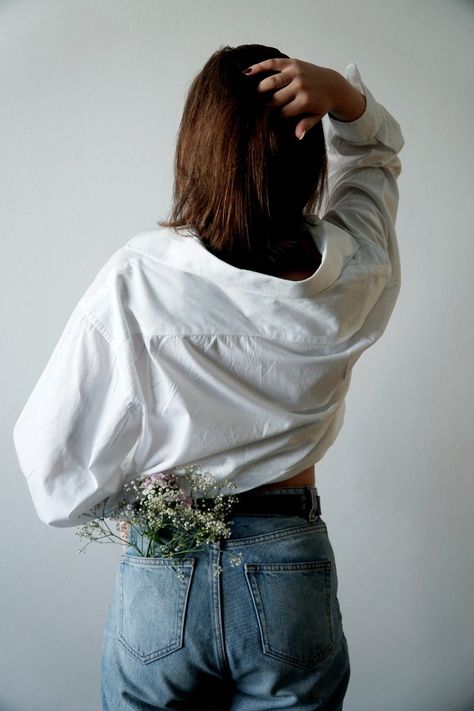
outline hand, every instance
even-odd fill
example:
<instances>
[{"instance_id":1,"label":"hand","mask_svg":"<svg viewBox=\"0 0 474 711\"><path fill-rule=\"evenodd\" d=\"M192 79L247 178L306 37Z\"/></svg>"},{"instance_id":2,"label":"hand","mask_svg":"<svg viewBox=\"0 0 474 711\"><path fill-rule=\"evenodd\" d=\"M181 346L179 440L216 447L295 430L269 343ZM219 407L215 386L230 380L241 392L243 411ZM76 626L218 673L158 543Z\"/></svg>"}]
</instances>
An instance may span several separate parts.
<instances>
[{"instance_id":1,"label":"hand","mask_svg":"<svg viewBox=\"0 0 474 711\"><path fill-rule=\"evenodd\" d=\"M365 96L351 85L343 76L334 70L293 58L273 58L251 65L245 72L246 76L252 76L266 70L278 71L278 73L263 79L257 86L257 92L274 91L272 98L269 102L270 106L281 107L280 114L284 120L301 115L302 117L295 127L295 136L300 139L329 111L337 120L350 121L360 116L365 109Z\"/></svg>"}]
</instances>

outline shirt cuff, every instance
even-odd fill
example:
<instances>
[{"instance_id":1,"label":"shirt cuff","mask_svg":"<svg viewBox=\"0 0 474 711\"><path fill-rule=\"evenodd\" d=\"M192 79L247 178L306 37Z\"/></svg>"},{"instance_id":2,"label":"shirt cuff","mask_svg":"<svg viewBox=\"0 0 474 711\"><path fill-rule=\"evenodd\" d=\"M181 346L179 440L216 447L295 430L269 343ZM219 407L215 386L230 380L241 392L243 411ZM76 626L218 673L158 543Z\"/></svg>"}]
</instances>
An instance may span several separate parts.
<instances>
[{"instance_id":1,"label":"shirt cuff","mask_svg":"<svg viewBox=\"0 0 474 711\"><path fill-rule=\"evenodd\" d=\"M326 113L322 121L326 123L330 132L352 143L356 143L363 144L369 142L377 133L383 120L383 113L382 109L366 85L362 80L356 63L352 62L346 67L345 74L345 79L366 96L366 106L362 115L356 119L351 121L340 121Z\"/></svg>"}]
</instances>

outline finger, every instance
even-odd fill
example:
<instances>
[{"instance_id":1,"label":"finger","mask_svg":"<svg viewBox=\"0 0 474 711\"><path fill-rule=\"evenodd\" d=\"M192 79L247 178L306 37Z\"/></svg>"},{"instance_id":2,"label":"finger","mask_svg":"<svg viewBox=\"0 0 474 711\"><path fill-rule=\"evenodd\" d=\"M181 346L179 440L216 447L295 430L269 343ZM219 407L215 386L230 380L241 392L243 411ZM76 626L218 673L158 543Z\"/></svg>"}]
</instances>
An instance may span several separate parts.
<instances>
[{"instance_id":1,"label":"finger","mask_svg":"<svg viewBox=\"0 0 474 711\"><path fill-rule=\"evenodd\" d=\"M299 140L303 139L306 133L315 125L320 121L320 118L306 118L300 121L296 126L295 131L295 135Z\"/></svg>"},{"instance_id":2,"label":"finger","mask_svg":"<svg viewBox=\"0 0 474 711\"><path fill-rule=\"evenodd\" d=\"M280 70L285 67L291 64L291 59L287 58L271 58L255 64L251 65L242 72L248 75L251 74L255 74L260 71L267 70Z\"/></svg>"},{"instance_id":3,"label":"finger","mask_svg":"<svg viewBox=\"0 0 474 711\"><path fill-rule=\"evenodd\" d=\"M285 104L281 109L280 113L283 118L290 118L298 116L305 117L303 116L309 117L310 115L307 111L307 106L304 98L300 94L296 93L293 99Z\"/></svg>"},{"instance_id":4,"label":"finger","mask_svg":"<svg viewBox=\"0 0 474 711\"><path fill-rule=\"evenodd\" d=\"M269 101L269 105L273 107L281 107L283 112L283 107L291 102L295 99L297 95L296 90L292 87L291 80L286 83L281 85L281 88L277 88L274 92ZM277 78L283 75L273 75ZM263 84L266 79L260 83ZM302 111L300 108L300 114Z\"/></svg>"},{"instance_id":5,"label":"finger","mask_svg":"<svg viewBox=\"0 0 474 711\"><path fill-rule=\"evenodd\" d=\"M280 73L272 75L261 80L257 85L257 92L263 92L273 90L274 92L279 91L283 88L287 86L291 83L291 77L289 77L287 73L281 71Z\"/></svg>"}]
</instances>

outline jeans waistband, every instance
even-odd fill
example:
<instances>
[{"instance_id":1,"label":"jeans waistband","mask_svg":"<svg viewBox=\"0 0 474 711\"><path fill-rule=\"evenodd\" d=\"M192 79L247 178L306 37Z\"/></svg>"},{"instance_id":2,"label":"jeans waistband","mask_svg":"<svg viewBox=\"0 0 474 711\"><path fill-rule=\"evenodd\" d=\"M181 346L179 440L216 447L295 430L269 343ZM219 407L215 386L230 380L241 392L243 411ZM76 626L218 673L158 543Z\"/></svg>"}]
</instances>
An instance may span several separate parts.
<instances>
[{"instance_id":1,"label":"jeans waistband","mask_svg":"<svg viewBox=\"0 0 474 711\"><path fill-rule=\"evenodd\" d=\"M306 486L279 488L256 491L252 490L236 494L237 502L232 504L228 518L236 515L265 516L281 515L290 516L296 515L304 517L309 521L315 521L321 514L320 498L316 487ZM199 508L212 507L213 499L196 498L193 505Z\"/></svg>"}]
</instances>

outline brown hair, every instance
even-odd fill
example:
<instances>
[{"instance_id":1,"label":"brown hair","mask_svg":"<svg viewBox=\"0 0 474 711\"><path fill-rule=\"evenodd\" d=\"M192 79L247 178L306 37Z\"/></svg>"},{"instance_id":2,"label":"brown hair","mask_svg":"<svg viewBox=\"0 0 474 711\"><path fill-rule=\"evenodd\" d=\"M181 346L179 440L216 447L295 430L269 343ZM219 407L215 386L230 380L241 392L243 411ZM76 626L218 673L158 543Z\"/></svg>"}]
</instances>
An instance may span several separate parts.
<instances>
[{"instance_id":1,"label":"brown hair","mask_svg":"<svg viewBox=\"0 0 474 711\"><path fill-rule=\"evenodd\" d=\"M311 213L320 209L327 184L327 155L321 120L300 141L295 134L295 128L302 115L284 120L278 117L279 108L267 105L273 92L256 92L256 85L277 71L267 71L248 77L241 73L246 67L269 58L289 56L274 48L255 44L234 47L225 46L215 51L192 82L186 99L178 135L174 166L173 204L169 220L157 222L161 227L183 228L200 239L207 249L223 260L241 268L271 270L290 265L307 227L304 211Z\"/></svg>"}]
</instances>

